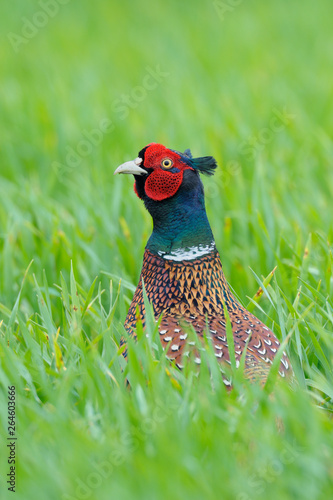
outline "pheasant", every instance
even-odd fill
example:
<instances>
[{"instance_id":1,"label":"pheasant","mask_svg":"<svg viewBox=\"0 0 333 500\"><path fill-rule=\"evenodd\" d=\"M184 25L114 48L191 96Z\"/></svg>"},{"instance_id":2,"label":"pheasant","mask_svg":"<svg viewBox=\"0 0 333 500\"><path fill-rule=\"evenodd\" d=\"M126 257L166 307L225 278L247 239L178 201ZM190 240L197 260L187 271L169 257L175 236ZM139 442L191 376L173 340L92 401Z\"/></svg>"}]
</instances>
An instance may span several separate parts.
<instances>
[{"instance_id":1,"label":"pheasant","mask_svg":"<svg viewBox=\"0 0 333 500\"><path fill-rule=\"evenodd\" d=\"M159 327L159 335L163 348L167 350L167 356L174 361L179 368L183 368L183 358L189 351L189 344L193 344L188 337L189 326L193 327L197 335L202 339L206 331L210 334L216 358L223 364L231 364L228 347L225 310L227 310L233 334L236 368L240 363L242 353L246 347L244 374L251 381L257 379L264 383L280 344L273 332L240 304L231 292L223 272L220 258L206 213L203 186L199 173L212 175L218 164L212 156L193 158L189 149L183 153L167 148L161 144L151 143L140 151L138 157L119 166L114 173L134 174L134 190L153 218L153 230L145 249L140 279L128 312L124 326L128 333L135 337L138 309L143 325L145 314L143 284L148 298L153 306L155 318L162 317ZM279 374L283 377L293 372L285 351L280 361ZM231 379L224 375L225 386L231 386ZM201 360L198 353L194 361L200 365Z\"/></svg>"}]
</instances>

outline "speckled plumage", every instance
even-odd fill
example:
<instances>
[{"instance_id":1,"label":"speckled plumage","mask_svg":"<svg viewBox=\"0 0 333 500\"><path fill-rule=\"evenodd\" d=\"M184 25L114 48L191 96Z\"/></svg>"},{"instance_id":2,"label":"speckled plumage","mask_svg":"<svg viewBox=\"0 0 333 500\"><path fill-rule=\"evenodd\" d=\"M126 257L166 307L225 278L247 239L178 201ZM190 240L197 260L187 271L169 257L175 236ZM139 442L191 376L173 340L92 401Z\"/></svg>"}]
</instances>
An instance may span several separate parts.
<instances>
[{"instance_id":1,"label":"speckled plumage","mask_svg":"<svg viewBox=\"0 0 333 500\"><path fill-rule=\"evenodd\" d=\"M216 357L222 362L230 363L226 331L226 324L223 301L227 308L233 332L235 350L236 366L240 360L246 342L251 335L247 349L244 372L246 377L252 380L256 378L266 379L273 359L280 345L274 334L260 321L239 304L231 292L224 275L218 251L192 261L177 262L165 260L146 249L139 283L133 298L125 323L125 327L129 333L135 335L137 306L139 307L140 317L143 322L145 314L142 281L144 281L147 297L153 305L156 318L163 315L159 328L160 338L164 348L168 347L168 357L176 362L177 366L182 368L182 357L187 350L187 326L192 325L199 337L202 337L207 324L212 338ZM284 352L279 372L283 377L291 370L289 360Z\"/></svg>"},{"instance_id":2,"label":"speckled plumage","mask_svg":"<svg viewBox=\"0 0 333 500\"><path fill-rule=\"evenodd\" d=\"M150 144L140 152L138 158L119 167L115 173L133 173L135 178L135 192L144 202L153 219L154 229L147 243L139 282L126 318L125 327L130 335L136 335L137 309L144 324L144 313L143 282L149 300L153 306L156 320L162 315L159 327L160 340L169 357L182 369L183 358L191 348L188 334L192 326L199 338L203 339L204 332L209 331L216 356L222 365L230 364L224 307L226 307L232 328L236 362L237 367L246 347L244 375L251 380L259 379L262 383L266 380L273 360L280 345L273 332L240 304L231 292L224 275L220 258L206 214L203 186L198 172L212 175L217 165L213 157L192 158L189 149L183 154L166 148L159 144ZM287 355L283 353L279 370L281 377L291 374L292 370ZM195 362L201 363L200 350L196 352ZM231 381L223 374L224 383L231 386Z\"/></svg>"}]
</instances>

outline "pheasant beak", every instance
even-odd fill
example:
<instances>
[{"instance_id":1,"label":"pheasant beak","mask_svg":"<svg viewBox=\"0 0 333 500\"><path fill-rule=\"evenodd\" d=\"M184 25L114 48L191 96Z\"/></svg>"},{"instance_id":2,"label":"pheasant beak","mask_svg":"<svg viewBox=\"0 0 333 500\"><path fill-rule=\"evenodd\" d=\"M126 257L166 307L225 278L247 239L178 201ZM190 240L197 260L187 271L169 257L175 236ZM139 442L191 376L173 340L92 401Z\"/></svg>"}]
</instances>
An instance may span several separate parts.
<instances>
[{"instance_id":1,"label":"pheasant beak","mask_svg":"<svg viewBox=\"0 0 333 500\"><path fill-rule=\"evenodd\" d=\"M147 171L142 168L139 165L142 163L143 159L139 157L134 160L126 162L122 164L115 170L114 175L122 173L123 174L145 175L147 175Z\"/></svg>"}]
</instances>

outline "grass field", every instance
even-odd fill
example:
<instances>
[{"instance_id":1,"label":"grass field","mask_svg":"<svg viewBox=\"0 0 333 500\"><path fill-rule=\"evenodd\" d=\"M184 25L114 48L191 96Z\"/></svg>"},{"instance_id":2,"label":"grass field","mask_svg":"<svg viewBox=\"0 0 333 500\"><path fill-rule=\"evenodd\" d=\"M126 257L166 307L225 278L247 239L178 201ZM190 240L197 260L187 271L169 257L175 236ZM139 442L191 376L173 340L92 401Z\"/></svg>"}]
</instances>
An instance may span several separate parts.
<instances>
[{"instance_id":1,"label":"grass field","mask_svg":"<svg viewBox=\"0 0 333 500\"><path fill-rule=\"evenodd\" d=\"M1 8L0 235L0 497L20 500L201 499L325 499L333 497L333 305L332 248L333 231L332 104L333 5L328 0L295 2L270 1L178 2L43 0L39 2L14 0ZM134 192L130 176L113 177L113 171L123 161L134 158L142 147L154 141L182 151L190 147L195 156L214 155L220 166L214 178L204 179L207 210L228 281L243 304L255 312L283 341L291 331L287 346L297 382L291 389L283 380L262 390L239 379L232 394L227 394L209 350L199 375L190 363L181 373L167 362L154 338L129 344L129 361L127 367L118 349L123 322L139 276L144 247L151 230L151 218ZM7 386L16 386L16 495L9 490ZM256 295L260 285L265 289L261 296Z\"/></svg>"}]
</instances>

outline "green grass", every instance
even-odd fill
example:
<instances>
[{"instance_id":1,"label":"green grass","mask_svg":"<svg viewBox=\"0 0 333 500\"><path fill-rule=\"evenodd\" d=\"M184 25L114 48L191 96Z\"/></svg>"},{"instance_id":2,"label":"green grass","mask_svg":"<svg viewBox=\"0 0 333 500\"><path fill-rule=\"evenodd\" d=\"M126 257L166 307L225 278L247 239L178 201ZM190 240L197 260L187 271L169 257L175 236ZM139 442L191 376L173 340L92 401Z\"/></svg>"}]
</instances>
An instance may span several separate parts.
<instances>
[{"instance_id":1,"label":"green grass","mask_svg":"<svg viewBox=\"0 0 333 500\"><path fill-rule=\"evenodd\" d=\"M333 495L333 310L332 243L333 181L331 132L333 125L331 75L333 37L331 28L332 4L328 0L296 2L224 2L225 14L211 2L143 2L71 1L59 6L58 12L13 50L8 33L19 35L42 8L34 2L16 0L2 8L0 160L0 436L0 497L13 498L7 490L7 386L16 386L17 450L17 500L48 499L217 499L327 499ZM215 155L221 168L214 178L205 180L207 210L228 279L238 297L284 340L290 334L287 349L295 371L296 386L273 382L267 391L236 378L234 392L227 394L209 347L199 375L190 361L181 373L167 362L151 327L149 340L143 334L137 344L129 342L129 361L126 366L118 348L124 319L139 275L144 247L152 225L127 176L112 177L117 164L134 157L143 146L154 140L180 150L190 147L195 155ZM83 151L81 140L93 130L108 125L108 131L95 134L96 144ZM68 149L84 153L67 163ZM129 107L119 107L123 94L130 95ZM163 74L155 80L148 76L153 70ZM255 295L261 285L265 293Z\"/></svg>"}]
</instances>

